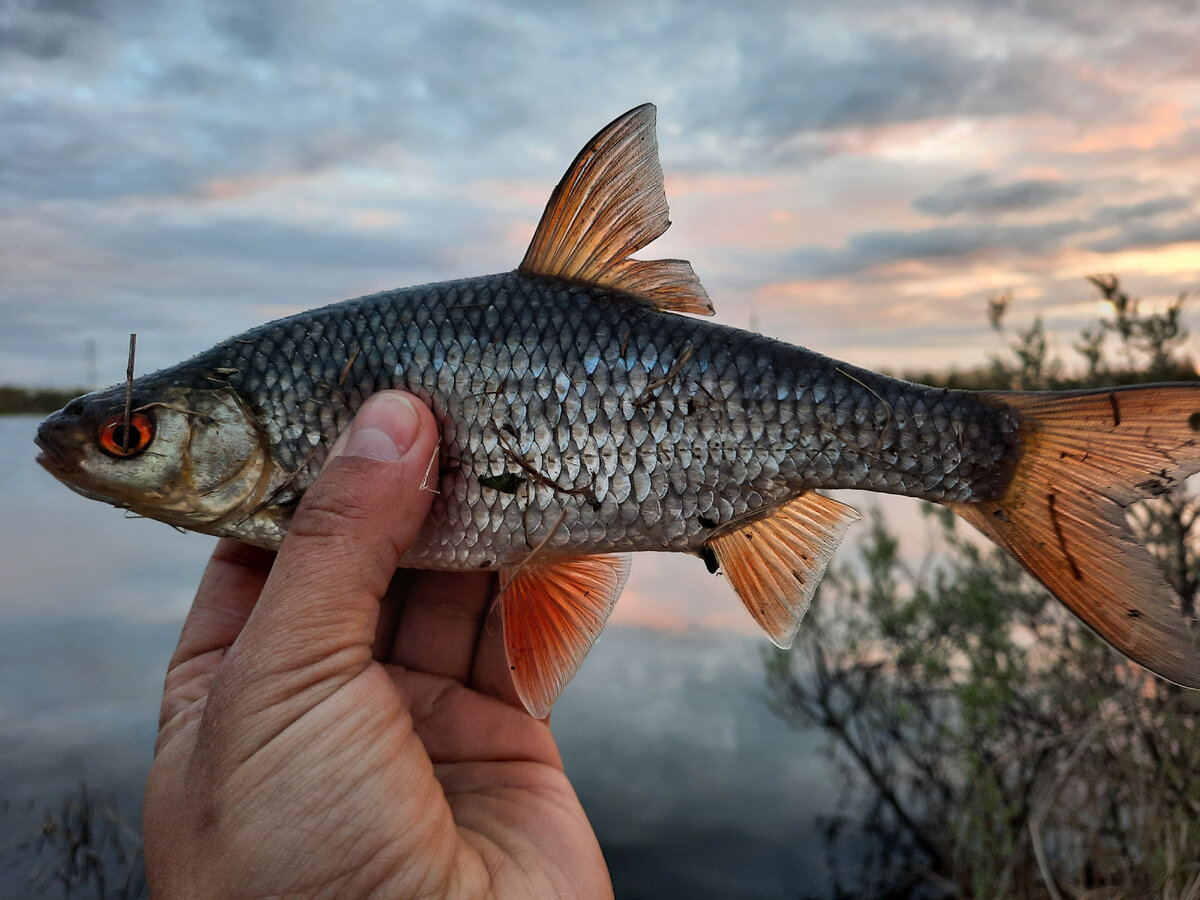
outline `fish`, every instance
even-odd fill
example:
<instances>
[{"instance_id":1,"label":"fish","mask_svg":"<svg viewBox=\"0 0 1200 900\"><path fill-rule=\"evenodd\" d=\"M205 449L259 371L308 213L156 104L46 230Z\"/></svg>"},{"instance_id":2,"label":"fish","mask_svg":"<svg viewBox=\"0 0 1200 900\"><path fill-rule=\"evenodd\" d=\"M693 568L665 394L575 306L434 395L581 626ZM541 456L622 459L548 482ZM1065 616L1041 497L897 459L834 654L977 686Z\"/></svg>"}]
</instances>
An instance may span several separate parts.
<instances>
[{"instance_id":1,"label":"fish","mask_svg":"<svg viewBox=\"0 0 1200 900\"><path fill-rule=\"evenodd\" d=\"M830 560L857 511L824 492L850 487L925 499L948 507L1004 549L1110 645L1160 677L1200 689L1200 658L1188 624L1148 552L1133 536L1124 511L1132 502L1166 493L1200 468L1200 385L1168 384L1066 392L972 392L919 385L866 370L772 338L709 321L714 305L688 261L634 258L670 225L651 103L619 116L585 144L553 191L522 262L514 271L381 292L282 318L233 337L179 364L73 400L38 426L39 463L77 493L177 527L277 549L296 508L360 405L377 390L409 390L430 406L441 428L437 466L426 478L436 495L419 539L400 561L402 568L498 571L505 650L518 694L531 715L544 717L599 636L627 577L631 552L660 551L691 553L724 577L771 642L790 647Z\"/></svg>"}]
</instances>

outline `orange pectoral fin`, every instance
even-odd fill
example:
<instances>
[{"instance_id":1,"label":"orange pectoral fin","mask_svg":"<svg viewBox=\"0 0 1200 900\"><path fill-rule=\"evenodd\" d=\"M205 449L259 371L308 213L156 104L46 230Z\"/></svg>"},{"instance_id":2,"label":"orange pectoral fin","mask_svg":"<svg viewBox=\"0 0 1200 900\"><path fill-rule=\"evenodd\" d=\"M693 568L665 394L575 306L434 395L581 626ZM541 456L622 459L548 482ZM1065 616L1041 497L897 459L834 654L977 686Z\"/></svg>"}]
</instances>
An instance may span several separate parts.
<instances>
[{"instance_id":1,"label":"orange pectoral fin","mask_svg":"<svg viewBox=\"0 0 1200 900\"><path fill-rule=\"evenodd\" d=\"M790 647L828 563L850 524L859 518L857 511L840 502L811 491L773 509L766 515L711 538L708 544L744 605L772 641L781 648Z\"/></svg>"},{"instance_id":2,"label":"orange pectoral fin","mask_svg":"<svg viewBox=\"0 0 1200 900\"><path fill-rule=\"evenodd\" d=\"M605 625L629 573L629 555L595 555L544 560L531 559L522 566L501 570L501 609L507 659L518 695L532 716L543 719L567 684L574 676Z\"/></svg>"}]
</instances>

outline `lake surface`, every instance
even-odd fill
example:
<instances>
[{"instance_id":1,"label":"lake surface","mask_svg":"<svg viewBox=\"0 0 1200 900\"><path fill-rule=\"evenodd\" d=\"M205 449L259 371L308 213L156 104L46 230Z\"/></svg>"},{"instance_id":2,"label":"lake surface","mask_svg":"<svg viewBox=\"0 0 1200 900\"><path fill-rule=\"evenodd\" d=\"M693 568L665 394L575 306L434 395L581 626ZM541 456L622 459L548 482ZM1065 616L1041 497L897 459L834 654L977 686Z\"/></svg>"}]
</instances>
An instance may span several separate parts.
<instances>
[{"instance_id":1,"label":"lake surface","mask_svg":"<svg viewBox=\"0 0 1200 900\"><path fill-rule=\"evenodd\" d=\"M696 559L641 553L611 624L554 710L554 728L567 769L600 836L620 897L794 897L826 893L828 883L816 817L833 811L840 795L832 768L819 752L820 735L787 729L766 707L761 640L728 587L710 576ZM117 806L133 829L139 829L141 788L152 757L161 679L214 539L176 531L76 496L34 463L36 417L0 418L0 778L0 896L20 896L29 890L32 871L46 884L49 852L34 840L34 827L84 783ZM44 896L62 895L53 885Z\"/></svg>"}]
</instances>

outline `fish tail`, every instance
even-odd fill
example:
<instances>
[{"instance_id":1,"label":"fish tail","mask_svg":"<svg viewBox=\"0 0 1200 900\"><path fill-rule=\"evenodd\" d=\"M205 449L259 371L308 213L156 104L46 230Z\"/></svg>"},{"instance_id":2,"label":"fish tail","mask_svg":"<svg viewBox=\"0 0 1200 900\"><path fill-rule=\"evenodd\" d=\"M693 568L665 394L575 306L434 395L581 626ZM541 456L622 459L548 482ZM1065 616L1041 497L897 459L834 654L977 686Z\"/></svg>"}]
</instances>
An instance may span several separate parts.
<instances>
[{"instance_id":1,"label":"fish tail","mask_svg":"<svg viewBox=\"0 0 1200 900\"><path fill-rule=\"evenodd\" d=\"M1200 656L1189 625L1151 555L1132 533L1124 510L1135 501L1164 494L1200 468L1200 385L1168 384L1095 391L1050 393L989 393L983 401L1007 407L1019 419L1023 451L1003 496L990 501L946 503L960 516L1005 549L1101 637L1135 661L1168 680L1192 688L1200 688Z\"/></svg>"}]
</instances>

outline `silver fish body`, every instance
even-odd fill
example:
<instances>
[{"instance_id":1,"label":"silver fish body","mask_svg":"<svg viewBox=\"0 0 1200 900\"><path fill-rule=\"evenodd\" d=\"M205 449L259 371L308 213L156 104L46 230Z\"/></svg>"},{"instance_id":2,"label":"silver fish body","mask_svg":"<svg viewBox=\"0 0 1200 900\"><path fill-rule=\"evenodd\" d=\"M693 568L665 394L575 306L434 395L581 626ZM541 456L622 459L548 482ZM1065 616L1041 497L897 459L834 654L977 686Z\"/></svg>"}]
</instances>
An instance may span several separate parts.
<instances>
[{"instance_id":1,"label":"silver fish body","mask_svg":"<svg viewBox=\"0 0 1200 900\"><path fill-rule=\"evenodd\" d=\"M544 716L597 637L628 573L627 551L691 551L724 575L772 641L789 647L822 575L855 511L819 491L855 487L941 502L1006 549L1100 635L1137 662L1180 684L1200 688L1200 653L1153 561L1131 534L1124 510L1130 503L1166 491L1200 468L1200 386L1161 385L1070 393L972 393L920 386L876 374L770 338L679 314L712 314L712 304L688 262L632 257L670 225L654 136L654 108L646 104L617 119L587 143L556 187L521 265L513 272L380 293L282 319L233 338L179 365L74 401L39 427L40 462L78 492L183 527L275 547L283 540L294 510L358 408L377 390L405 388L429 403L441 427L441 443L424 485L437 493L419 540L400 562L409 567L500 570L506 651L517 692L532 713Z\"/></svg>"},{"instance_id":2,"label":"silver fish body","mask_svg":"<svg viewBox=\"0 0 1200 900\"><path fill-rule=\"evenodd\" d=\"M281 542L292 507L318 474L334 441L366 397L381 389L405 388L429 403L441 425L440 471L428 479L438 492L423 537L404 560L407 566L452 569L498 568L519 562L533 550L585 553L661 550L699 552L712 532L812 488L857 487L940 500L991 499L1003 491L1019 441L1016 419L967 393L925 387L882 376L761 335L657 310L635 296L514 272L381 293L293 316L253 330L136 384L134 404L142 407L167 386L232 389L262 429L273 466L270 492L252 508L223 518L211 531L267 546ZM114 414L125 398L119 386L105 399Z\"/></svg>"}]
</instances>

